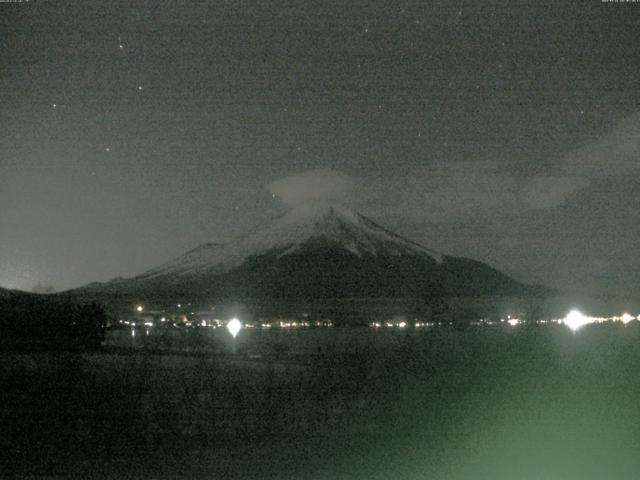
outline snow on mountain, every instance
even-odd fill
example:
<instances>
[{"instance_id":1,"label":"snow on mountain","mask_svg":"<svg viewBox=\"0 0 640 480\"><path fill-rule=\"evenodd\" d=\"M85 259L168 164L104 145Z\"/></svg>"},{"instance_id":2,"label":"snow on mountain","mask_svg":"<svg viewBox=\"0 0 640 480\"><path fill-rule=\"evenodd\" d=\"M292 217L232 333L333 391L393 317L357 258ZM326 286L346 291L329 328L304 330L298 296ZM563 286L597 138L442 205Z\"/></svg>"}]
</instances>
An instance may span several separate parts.
<instances>
[{"instance_id":1,"label":"snow on mountain","mask_svg":"<svg viewBox=\"0 0 640 480\"><path fill-rule=\"evenodd\" d=\"M256 229L237 241L226 244L208 244L202 245L167 263L142 274L138 279L149 279L167 275L196 275L206 273L223 273L240 265L247 259L253 256L274 252L280 257L293 253L311 240L323 240L337 245L359 257L363 255L375 255L382 253L395 256L406 255L417 255L430 258L437 263L443 263L443 255L393 233L354 211L334 205L323 205L313 204L296 208L267 225Z\"/></svg>"},{"instance_id":2,"label":"snow on mountain","mask_svg":"<svg viewBox=\"0 0 640 480\"><path fill-rule=\"evenodd\" d=\"M169 304L187 298L215 301L244 301L249 299L263 305L281 301L327 301L331 299L383 299L422 298L426 295L445 296L517 295L534 291L490 266L468 258L445 256L394 233L351 210L333 205L315 205L297 208L269 223L250 232L236 241L225 244L204 244L169 262L135 277L82 287L72 293L89 298L125 302L144 297Z\"/></svg>"}]
</instances>

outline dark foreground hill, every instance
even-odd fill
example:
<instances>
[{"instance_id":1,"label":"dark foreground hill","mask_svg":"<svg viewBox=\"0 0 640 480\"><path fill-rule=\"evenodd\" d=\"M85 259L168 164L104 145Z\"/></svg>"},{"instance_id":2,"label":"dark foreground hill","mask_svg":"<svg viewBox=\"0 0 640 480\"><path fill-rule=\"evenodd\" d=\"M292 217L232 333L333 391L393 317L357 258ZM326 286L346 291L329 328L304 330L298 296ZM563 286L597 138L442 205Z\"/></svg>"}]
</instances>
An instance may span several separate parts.
<instances>
[{"instance_id":1,"label":"dark foreground hill","mask_svg":"<svg viewBox=\"0 0 640 480\"><path fill-rule=\"evenodd\" d=\"M0 349L51 350L74 348L91 349L99 347L107 319L104 310L95 303L79 303L77 299L65 298L53 295L42 295L12 290L0 289Z\"/></svg>"}]
</instances>

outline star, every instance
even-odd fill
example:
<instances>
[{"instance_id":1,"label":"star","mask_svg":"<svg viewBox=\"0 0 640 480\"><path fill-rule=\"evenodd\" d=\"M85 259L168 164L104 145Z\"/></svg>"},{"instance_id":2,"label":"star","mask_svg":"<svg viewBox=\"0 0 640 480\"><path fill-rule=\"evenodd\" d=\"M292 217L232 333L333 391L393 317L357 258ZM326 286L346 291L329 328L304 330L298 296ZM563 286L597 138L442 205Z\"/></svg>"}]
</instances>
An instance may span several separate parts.
<instances>
[{"instance_id":1,"label":"star","mask_svg":"<svg viewBox=\"0 0 640 480\"><path fill-rule=\"evenodd\" d=\"M53 103L52 106L52 108L56 109L57 108L57 104L55 103Z\"/></svg>"},{"instance_id":2,"label":"star","mask_svg":"<svg viewBox=\"0 0 640 480\"><path fill-rule=\"evenodd\" d=\"M110 147L106 147L105 150L107 153L111 151Z\"/></svg>"},{"instance_id":3,"label":"star","mask_svg":"<svg viewBox=\"0 0 640 480\"><path fill-rule=\"evenodd\" d=\"M139 90L137 91L142 91L143 89L144 88L140 85L138 85L137 89Z\"/></svg>"}]
</instances>

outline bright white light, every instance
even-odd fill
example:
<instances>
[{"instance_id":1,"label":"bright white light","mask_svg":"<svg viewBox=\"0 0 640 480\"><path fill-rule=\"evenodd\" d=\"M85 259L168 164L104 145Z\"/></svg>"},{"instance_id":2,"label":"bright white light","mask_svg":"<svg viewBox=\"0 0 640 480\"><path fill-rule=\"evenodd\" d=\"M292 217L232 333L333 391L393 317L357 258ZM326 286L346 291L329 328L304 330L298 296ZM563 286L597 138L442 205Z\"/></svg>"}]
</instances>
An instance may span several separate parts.
<instances>
[{"instance_id":1,"label":"bright white light","mask_svg":"<svg viewBox=\"0 0 640 480\"><path fill-rule=\"evenodd\" d=\"M227 328L230 333L234 339L236 338L242 327L242 326L241 322L236 318L232 318L227 324Z\"/></svg>"},{"instance_id":2,"label":"bright white light","mask_svg":"<svg viewBox=\"0 0 640 480\"><path fill-rule=\"evenodd\" d=\"M206 320L202 320L201 325L201 326L206 327L207 325L207 324Z\"/></svg>"},{"instance_id":3,"label":"bright white light","mask_svg":"<svg viewBox=\"0 0 640 480\"><path fill-rule=\"evenodd\" d=\"M139 305L136 308L136 309L138 312L142 312L143 310L143 306Z\"/></svg>"},{"instance_id":4,"label":"bright white light","mask_svg":"<svg viewBox=\"0 0 640 480\"><path fill-rule=\"evenodd\" d=\"M624 313L620 318L621 321L625 324L626 324L635 319L636 318L627 313Z\"/></svg>"},{"instance_id":5,"label":"bright white light","mask_svg":"<svg viewBox=\"0 0 640 480\"><path fill-rule=\"evenodd\" d=\"M583 326L592 322L592 319L584 315L578 310L571 310L564 319L563 323L568 326L571 330L575 331Z\"/></svg>"},{"instance_id":6,"label":"bright white light","mask_svg":"<svg viewBox=\"0 0 640 480\"><path fill-rule=\"evenodd\" d=\"M515 326L519 324L521 320L513 318L509 318L508 321L507 321L510 326Z\"/></svg>"},{"instance_id":7,"label":"bright white light","mask_svg":"<svg viewBox=\"0 0 640 480\"><path fill-rule=\"evenodd\" d=\"M401 322L397 325L401 328L407 327L405 326L407 325L406 322L402 321L404 322Z\"/></svg>"},{"instance_id":8,"label":"bright white light","mask_svg":"<svg viewBox=\"0 0 640 480\"><path fill-rule=\"evenodd\" d=\"M135 331L133 328L131 331L131 336L134 337L135 337Z\"/></svg>"}]
</instances>

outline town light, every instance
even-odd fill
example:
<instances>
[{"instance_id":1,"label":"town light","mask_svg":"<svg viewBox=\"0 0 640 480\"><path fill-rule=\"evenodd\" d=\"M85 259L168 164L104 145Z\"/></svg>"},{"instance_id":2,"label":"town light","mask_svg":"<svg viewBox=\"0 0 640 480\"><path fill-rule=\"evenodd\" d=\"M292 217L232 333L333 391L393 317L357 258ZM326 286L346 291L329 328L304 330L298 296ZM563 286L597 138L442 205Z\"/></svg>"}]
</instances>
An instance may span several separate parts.
<instances>
[{"instance_id":1,"label":"town light","mask_svg":"<svg viewBox=\"0 0 640 480\"><path fill-rule=\"evenodd\" d=\"M623 323L626 324L635 319L636 318L627 313L624 313L620 318Z\"/></svg>"},{"instance_id":2,"label":"town light","mask_svg":"<svg viewBox=\"0 0 640 480\"><path fill-rule=\"evenodd\" d=\"M586 324L591 323L591 319L583 314L577 310L571 310L564 319L563 323L568 326L571 330L575 331Z\"/></svg>"},{"instance_id":3,"label":"town light","mask_svg":"<svg viewBox=\"0 0 640 480\"><path fill-rule=\"evenodd\" d=\"M142 305L138 305L136 308L137 313L138 312L142 312L143 311L143 307Z\"/></svg>"},{"instance_id":4,"label":"town light","mask_svg":"<svg viewBox=\"0 0 640 480\"><path fill-rule=\"evenodd\" d=\"M232 336L235 339L242 327L242 326L241 322L236 318L232 318L227 324L227 328L229 332Z\"/></svg>"}]
</instances>

